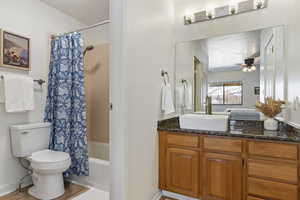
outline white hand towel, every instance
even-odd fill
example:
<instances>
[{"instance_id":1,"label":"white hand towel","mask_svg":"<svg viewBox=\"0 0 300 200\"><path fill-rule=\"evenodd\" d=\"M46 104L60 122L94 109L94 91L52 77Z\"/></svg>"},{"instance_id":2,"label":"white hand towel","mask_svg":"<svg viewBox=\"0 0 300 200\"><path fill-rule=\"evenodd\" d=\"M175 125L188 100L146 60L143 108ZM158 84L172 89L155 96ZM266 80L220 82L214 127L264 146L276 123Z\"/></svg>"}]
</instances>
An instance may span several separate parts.
<instances>
[{"instance_id":1,"label":"white hand towel","mask_svg":"<svg viewBox=\"0 0 300 200\"><path fill-rule=\"evenodd\" d=\"M162 96L161 94L162 100L161 105L161 109L164 114L170 114L175 112L174 104L173 101L171 85L169 83L162 85Z\"/></svg>"},{"instance_id":2,"label":"white hand towel","mask_svg":"<svg viewBox=\"0 0 300 200\"><path fill-rule=\"evenodd\" d=\"M184 93L185 91L184 98L185 108L188 110L192 110L193 108L193 89L190 83L186 83L185 89Z\"/></svg>"},{"instance_id":3,"label":"white hand towel","mask_svg":"<svg viewBox=\"0 0 300 200\"><path fill-rule=\"evenodd\" d=\"M33 79L30 77L20 75L6 74L4 76L3 74L4 80L4 86L5 104L6 112L20 112L29 111L34 109L34 86Z\"/></svg>"}]
</instances>

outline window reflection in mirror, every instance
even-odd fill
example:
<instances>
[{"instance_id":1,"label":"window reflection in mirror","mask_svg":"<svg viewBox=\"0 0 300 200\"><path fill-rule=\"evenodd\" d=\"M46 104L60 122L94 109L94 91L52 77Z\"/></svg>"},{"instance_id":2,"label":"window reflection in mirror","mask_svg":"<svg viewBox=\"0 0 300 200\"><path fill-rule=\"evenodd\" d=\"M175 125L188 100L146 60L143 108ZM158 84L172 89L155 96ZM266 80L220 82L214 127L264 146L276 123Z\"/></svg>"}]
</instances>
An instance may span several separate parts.
<instances>
[{"instance_id":1,"label":"window reflection in mirror","mask_svg":"<svg viewBox=\"0 0 300 200\"><path fill-rule=\"evenodd\" d=\"M243 105L243 97L242 86L242 82L235 82L237 83L231 82L233 83L209 83L208 86L208 96L212 97L212 104L215 105Z\"/></svg>"}]
</instances>

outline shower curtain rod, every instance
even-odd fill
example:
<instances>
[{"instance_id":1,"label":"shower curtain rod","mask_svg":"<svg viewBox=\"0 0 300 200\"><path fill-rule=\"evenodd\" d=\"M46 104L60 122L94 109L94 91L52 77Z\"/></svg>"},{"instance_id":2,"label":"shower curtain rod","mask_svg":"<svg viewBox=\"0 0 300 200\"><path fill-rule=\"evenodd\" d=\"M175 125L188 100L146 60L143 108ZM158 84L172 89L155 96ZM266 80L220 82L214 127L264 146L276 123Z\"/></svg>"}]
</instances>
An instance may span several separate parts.
<instances>
[{"instance_id":1,"label":"shower curtain rod","mask_svg":"<svg viewBox=\"0 0 300 200\"><path fill-rule=\"evenodd\" d=\"M94 28L100 26L107 24L111 23L110 22L110 20L107 20L100 22L86 27L78 29L74 31L67 32L60 34L51 35L52 40L53 39L59 36L68 34L76 32L80 32Z\"/></svg>"}]
</instances>

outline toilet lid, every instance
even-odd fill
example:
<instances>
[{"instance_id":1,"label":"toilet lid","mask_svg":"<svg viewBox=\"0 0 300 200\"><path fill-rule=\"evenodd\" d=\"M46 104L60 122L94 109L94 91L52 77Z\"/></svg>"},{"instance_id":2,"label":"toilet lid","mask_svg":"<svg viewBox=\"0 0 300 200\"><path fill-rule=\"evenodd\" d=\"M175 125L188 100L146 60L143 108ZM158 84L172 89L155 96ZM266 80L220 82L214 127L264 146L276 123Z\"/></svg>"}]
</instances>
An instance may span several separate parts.
<instances>
[{"instance_id":1,"label":"toilet lid","mask_svg":"<svg viewBox=\"0 0 300 200\"><path fill-rule=\"evenodd\" d=\"M71 158L70 157L68 153L55 151L49 150L41 150L43 151L36 152L32 154L31 159L33 161L43 163L49 163L62 162L67 160Z\"/></svg>"}]
</instances>

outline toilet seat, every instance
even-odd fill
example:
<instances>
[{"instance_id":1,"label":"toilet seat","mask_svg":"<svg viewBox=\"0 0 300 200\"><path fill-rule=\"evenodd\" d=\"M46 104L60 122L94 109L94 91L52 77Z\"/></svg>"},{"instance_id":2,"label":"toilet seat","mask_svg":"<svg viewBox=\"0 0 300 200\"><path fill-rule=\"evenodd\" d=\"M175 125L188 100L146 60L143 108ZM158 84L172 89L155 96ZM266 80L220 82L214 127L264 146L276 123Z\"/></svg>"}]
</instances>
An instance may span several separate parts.
<instances>
[{"instance_id":1,"label":"toilet seat","mask_svg":"<svg viewBox=\"0 0 300 200\"><path fill-rule=\"evenodd\" d=\"M67 170L71 163L71 159L68 153L55 151L51 150L44 150L33 153L29 158L29 159L31 163L31 167L36 171L42 173L56 173L60 171L61 172Z\"/></svg>"},{"instance_id":2,"label":"toilet seat","mask_svg":"<svg viewBox=\"0 0 300 200\"><path fill-rule=\"evenodd\" d=\"M52 163L63 162L69 159L70 159L70 157L68 153L55 151L46 149L48 150L44 150L36 152L32 154L31 159L33 162L46 163Z\"/></svg>"}]
</instances>

